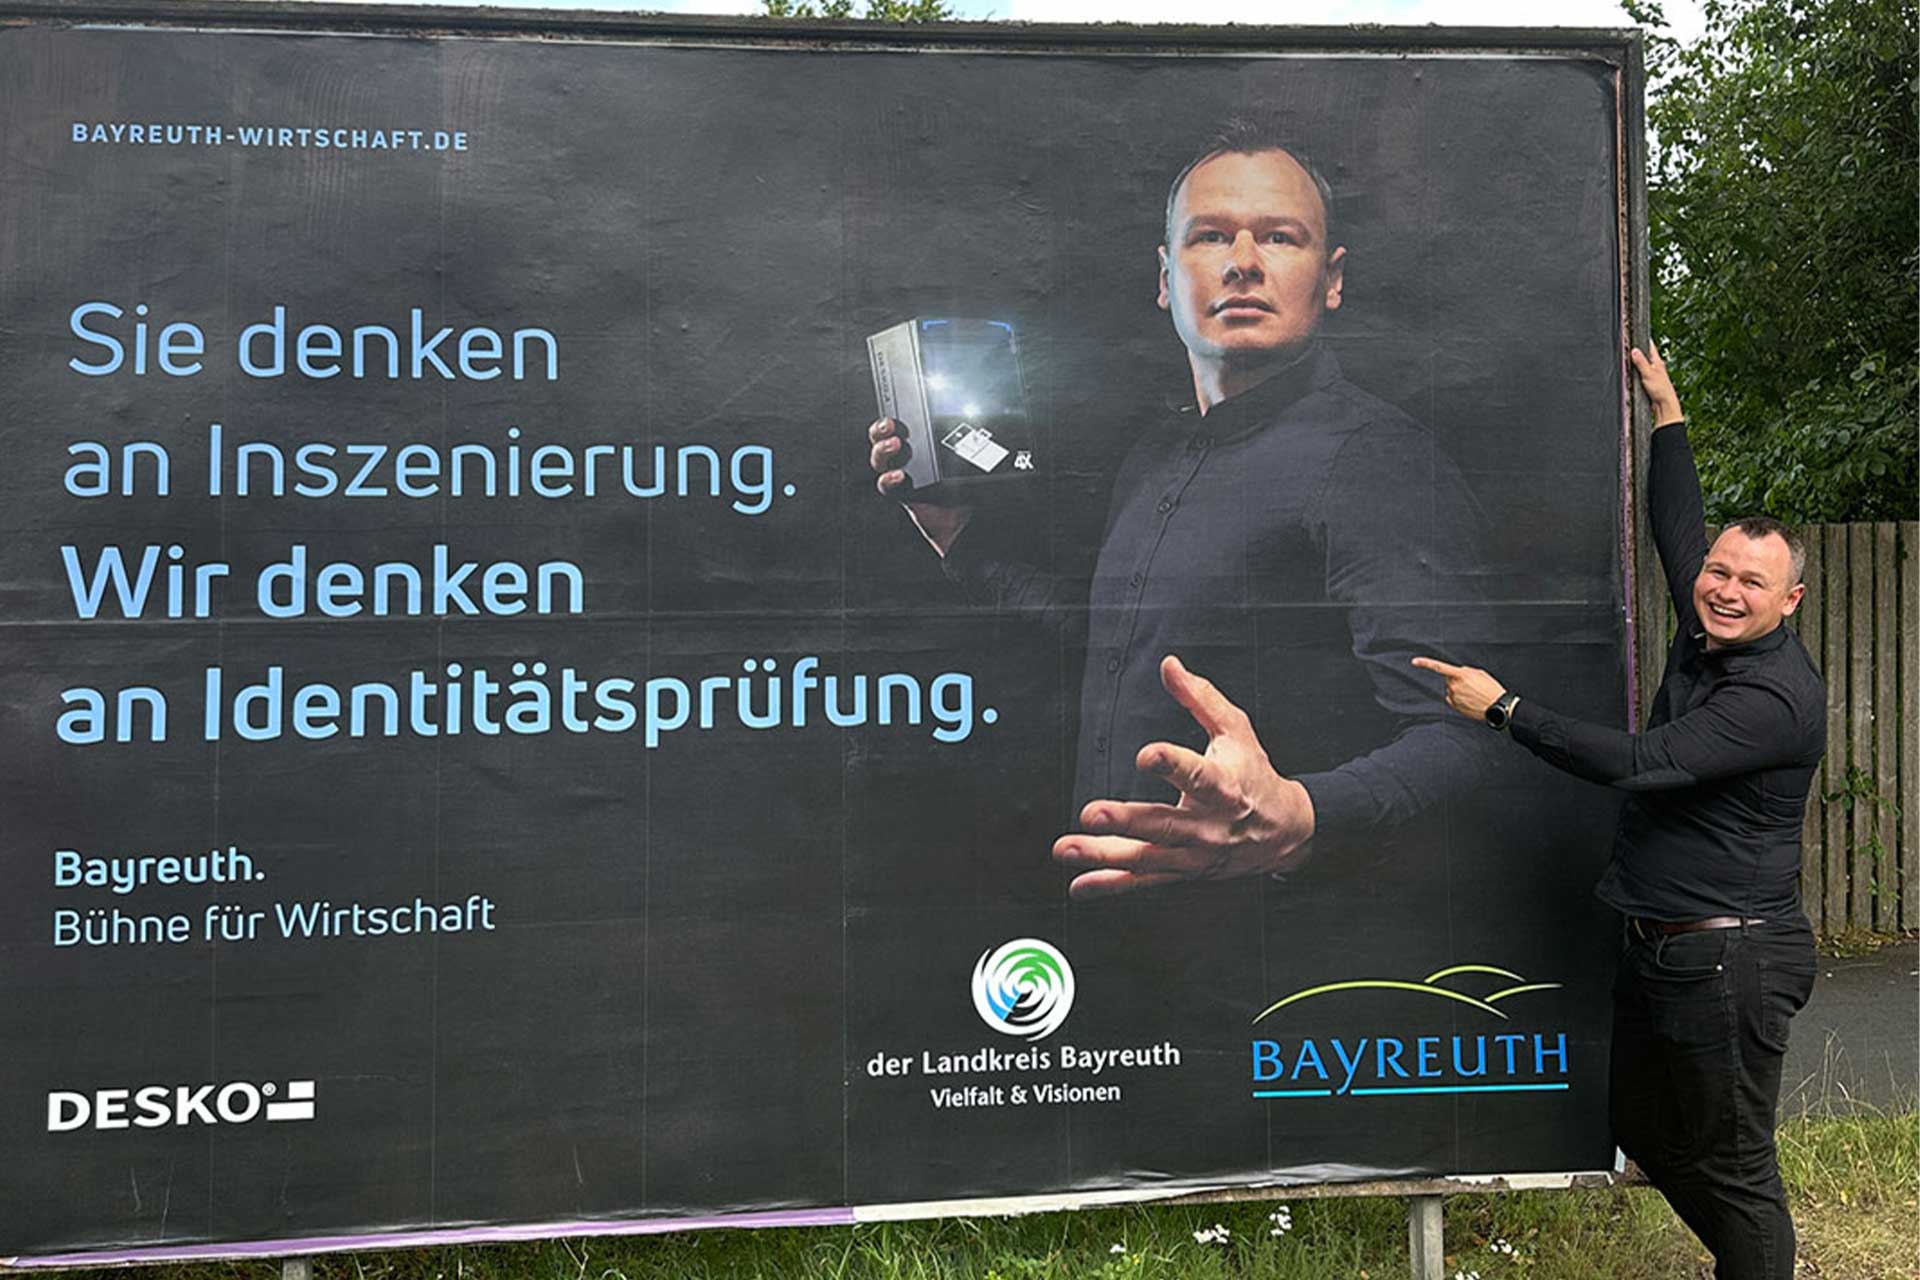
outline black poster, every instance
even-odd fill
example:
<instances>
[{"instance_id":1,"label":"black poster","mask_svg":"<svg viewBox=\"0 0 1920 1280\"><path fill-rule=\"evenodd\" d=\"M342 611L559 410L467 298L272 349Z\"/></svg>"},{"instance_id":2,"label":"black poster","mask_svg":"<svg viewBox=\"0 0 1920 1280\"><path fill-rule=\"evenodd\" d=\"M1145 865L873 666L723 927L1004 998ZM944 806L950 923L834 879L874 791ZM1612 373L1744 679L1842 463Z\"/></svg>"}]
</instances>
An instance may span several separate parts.
<instances>
[{"instance_id":1,"label":"black poster","mask_svg":"<svg viewBox=\"0 0 1920 1280\"><path fill-rule=\"evenodd\" d=\"M946 1213L1237 1185L1605 1168L1606 918L1589 894L1612 828L1611 803L1449 711L1415 655L1480 666L1562 710L1618 724L1626 708L1622 154L1627 44L1270 34L1172 50L1057 31L987 43L953 27L914 38L761 26L376 30L333 10L310 29L170 29L119 10L99 26L24 16L0 28L0 603L0 789L0 1257L24 1264L409 1240ZM904 488L870 429L885 402L919 468Z\"/></svg>"}]
</instances>

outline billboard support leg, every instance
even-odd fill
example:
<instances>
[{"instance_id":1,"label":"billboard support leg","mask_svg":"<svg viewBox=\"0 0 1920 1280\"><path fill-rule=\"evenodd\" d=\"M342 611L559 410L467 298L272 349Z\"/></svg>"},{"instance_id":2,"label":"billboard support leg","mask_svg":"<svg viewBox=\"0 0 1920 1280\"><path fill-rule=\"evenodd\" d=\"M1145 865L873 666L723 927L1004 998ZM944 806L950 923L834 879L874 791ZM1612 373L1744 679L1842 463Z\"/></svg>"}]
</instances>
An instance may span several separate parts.
<instances>
[{"instance_id":1,"label":"billboard support leg","mask_svg":"<svg viewBox=\"0 0 1920 1280\"><path fill-rule=\"evenodd\" d=\"M312 1280L312 1274L309 1260L305 1258L288 1258L281 1261L280 1274L281 1280Z\"/></svg>"},{"instance_id":2,"label":"billboard support leg","mask_svg":"<svg viewBox=\"0 0 1920 1280\"><path fill-rule=\"evenodd\" d=\"M1439 1195L1417 1195L1409 1198L1408 1225L1412 1280L1443 1280L1444 1264L1443 1219L1442 1211L1443 1197Z\"/></svg>"}]
</instances>

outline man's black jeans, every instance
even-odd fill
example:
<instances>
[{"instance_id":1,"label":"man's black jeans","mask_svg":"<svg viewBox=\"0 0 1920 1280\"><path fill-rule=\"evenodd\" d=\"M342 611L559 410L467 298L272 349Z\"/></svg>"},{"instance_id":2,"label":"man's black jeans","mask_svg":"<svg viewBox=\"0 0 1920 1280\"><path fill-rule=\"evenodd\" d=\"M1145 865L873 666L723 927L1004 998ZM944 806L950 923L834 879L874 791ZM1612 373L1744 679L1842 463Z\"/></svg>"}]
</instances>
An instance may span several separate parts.
<instances>
[{"instance_id":1,"label":"man's black jeans","mask_svg":"<svg viewBox=\"0 0 1920 1280\"><path fill-rule=\"evenodd\" d=\"M1612 1125L1620 1148L1636 1161L1715 1256L1717 1280L1791 1280L1795 1239L1777 1167L1774 1129L1789 1022L1811 993L1816 964L1812 933L1802 920L1648 937L1629 925L1615 986L1611 1072Z\"/></svg>"}]
</instances>

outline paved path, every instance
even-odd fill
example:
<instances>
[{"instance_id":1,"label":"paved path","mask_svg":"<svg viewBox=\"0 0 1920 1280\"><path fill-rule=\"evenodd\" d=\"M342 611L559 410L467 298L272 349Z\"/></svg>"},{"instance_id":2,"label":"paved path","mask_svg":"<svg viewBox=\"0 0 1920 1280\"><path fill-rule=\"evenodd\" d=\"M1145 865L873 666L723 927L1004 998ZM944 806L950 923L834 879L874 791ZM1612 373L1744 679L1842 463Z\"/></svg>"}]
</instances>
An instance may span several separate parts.
<instances>
[{"instance_id":1,"label":"paved path","mask_svg":"<svg viewBox=\"0 0 1920 1280\"><path fill-rule=\"evenodd\" d=\"M1883 1109L1893 1106L1914 1108L1920 1087L1920 943L1908 940L1862 956L1842 959L1824 957L1810 1002L1794 1020L1783 1077L1781 1115L1793 1115L1806 1106L1866 1104Z\"/></svg>"}]
</instances>

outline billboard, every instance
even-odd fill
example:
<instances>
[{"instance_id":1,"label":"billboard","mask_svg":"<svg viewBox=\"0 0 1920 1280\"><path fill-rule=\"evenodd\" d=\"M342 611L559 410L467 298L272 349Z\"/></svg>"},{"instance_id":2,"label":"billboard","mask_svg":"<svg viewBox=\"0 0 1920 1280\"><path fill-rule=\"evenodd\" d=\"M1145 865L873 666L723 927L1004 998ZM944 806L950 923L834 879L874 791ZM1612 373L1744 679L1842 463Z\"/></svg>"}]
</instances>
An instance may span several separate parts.
<instances>
[{"instance_id":1,"label":"billboard","mask_svg":"<svg viewBox=\"0 0 1920 1280\"><path fill-rule=\"evenodd\" d=\"M0 1256L24 1264L412 1239L928 1214L1220 1187L1611 1166L1605 1114L1606 925L1591 896L1612 805L1446 710L1415 653L1477 663L1575 713L1617 722L1627 704L1623 335L1633 280L1624 128L1638 117L1637 43L1617 34L877 27L306 7L13 5L0 28L0 360L3 830L0 847Z\"/></svg>"}]
</instances>

